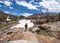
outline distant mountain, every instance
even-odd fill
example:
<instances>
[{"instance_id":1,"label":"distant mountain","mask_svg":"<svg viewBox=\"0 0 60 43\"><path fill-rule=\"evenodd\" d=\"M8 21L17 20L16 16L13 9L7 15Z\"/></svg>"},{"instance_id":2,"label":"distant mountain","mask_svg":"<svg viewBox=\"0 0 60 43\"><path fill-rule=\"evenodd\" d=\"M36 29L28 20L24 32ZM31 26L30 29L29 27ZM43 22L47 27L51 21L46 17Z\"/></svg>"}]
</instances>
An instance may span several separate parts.
<instances>
[{"instance_id":1,"label":"distant mountain","mask_svg":"<svg viewBox=\"0 0 60 43\"><path fill-rule=\"evenodd\" d=\"M13 21L18 21L16 20L27 18L21 15L22 16L11 15L13 14L8 14L2 11L0 11L0 21L6 21L6 20L9 15L9 19L11 19Z\"/></svg>"},{"instance_id":2,"label":"distant mountain","mask_svg":"<svg viewBox=\"0 0 60 43\"><path fill-rule=\"evenodd\" d=\"M14 15L8 14L2 11L0 11L0 21L6 21L7 17L10 16L8 17L12 20L18 20L18 17Z\"/></svg>"}]
</instances>

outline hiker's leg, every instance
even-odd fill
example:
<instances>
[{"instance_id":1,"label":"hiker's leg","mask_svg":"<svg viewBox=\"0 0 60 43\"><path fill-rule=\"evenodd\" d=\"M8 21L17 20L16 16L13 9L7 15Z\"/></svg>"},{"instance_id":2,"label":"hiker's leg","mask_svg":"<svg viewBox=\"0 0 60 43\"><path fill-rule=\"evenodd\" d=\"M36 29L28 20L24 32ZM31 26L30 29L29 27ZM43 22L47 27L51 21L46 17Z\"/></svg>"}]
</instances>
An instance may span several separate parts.
<instances>
[{"instance_id":1,"label":"hiker's leg","mask_svg":"<svg viewBox=\"0 0 60 43\"><path fill-rule=\"evenodd\" d=\"M25 28L25 33L27 30L27 28Z\"/></svg>"}]
</instances>

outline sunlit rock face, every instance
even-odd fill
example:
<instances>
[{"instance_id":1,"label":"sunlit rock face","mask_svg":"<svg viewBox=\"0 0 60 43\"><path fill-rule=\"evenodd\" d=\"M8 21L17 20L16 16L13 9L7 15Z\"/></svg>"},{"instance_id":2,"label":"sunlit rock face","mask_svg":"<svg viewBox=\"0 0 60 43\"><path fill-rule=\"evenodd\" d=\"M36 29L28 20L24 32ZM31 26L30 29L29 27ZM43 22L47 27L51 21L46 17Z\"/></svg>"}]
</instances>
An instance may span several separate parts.
<instances>
[{"instance_id":1,"label":"sunlit rock face","mask_svg":"<svg viewBox=\"0 0 60 43\"><path fill-rule=\"evenodd\" d=\"M31 30L34 31L39 30L39 28L37 27L35 27Z\"/></svg>"},{"instance_id":2,"label":"sunlit rock face","mask_svg":"<svg viewBox=\"0 0 60 43\"><path fill-rule=\"evenodd\" d=\"M36 34L29 32L24 32L20 33L22 32L17 32L15 36L14 35L13 40L5 42L8 43L39 43L39 42L36 36L38 36Z\"/></svg>"},{"instance_id":3,"label":"sunlit rock face","mask_svg":"<svg viewBox=\"0 0 60 43\"><path fill-rule=\"evenodd\" d=\"M25 19L17 21L20 23L10 28L25 28L25 25L27 22L28 28L35 26L34 25L31 21L32 20L27 20Z\"/></svg>"},{"instance_id":4,"label":"sunlit rock face","mask_svg":"<svg viewBox=\"0 0 60 43\"><path fill-rule=\"evenodd\" d=\"M17 40L15 41L10 41L5 43L28 43L28 41L26 40Z\"/></svg>"}]
</instances>

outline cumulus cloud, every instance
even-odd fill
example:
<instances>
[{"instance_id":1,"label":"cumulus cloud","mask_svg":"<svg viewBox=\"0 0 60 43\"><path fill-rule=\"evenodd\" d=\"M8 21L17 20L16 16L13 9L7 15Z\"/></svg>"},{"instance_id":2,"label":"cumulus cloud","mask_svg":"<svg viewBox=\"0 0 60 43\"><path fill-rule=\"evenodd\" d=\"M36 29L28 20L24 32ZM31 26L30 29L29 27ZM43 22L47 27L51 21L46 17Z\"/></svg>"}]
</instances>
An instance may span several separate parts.
<instances>
[{"instance_id":1,"label":"cumulus cloud","mask_svg":"<svg viewBox=\"0 0 60 43\"><path fill-rule=\"evenodd\" d=\"M4 12L9 14L9 12L8 11L4 11Z\"/></svg>"},{"instance_id":2,"label":"cumulus cloud","mask_svg":"<svg viewBox=\"0 0 60 43\"><path fill-rule=\"evenodd\" d=\"M39 2L39 5L45 7L43 8L48 9L49 12L60 12L60 3L55 0L42 0L42 2ZM44 12L44 9L42 9L43 10ZM45 10L45 11L46 11L47 10Z\"/></svg>"},{"instance_id":3,"label":"cumulus cloud","mask_svg":"<svg viewBox=\"0 0 60 43\"><path fill-rule=\"evenodd\" d=\"M21 2L17 1L16 2L17 4L28 8L29 9L34 10L38 10L38 8L33 5L34 4L28 3L25 1L19 1Z\"/></svg>"},{"instance_id":4,"label":"cumulus cloud","mask_svg":"<svg viewBox=\"0 0 60 43\"><path fill-rule=\"evenodd\" d=\"M0 3L3 3L1 0Z\"/></svg>"},{"instance_id":5,"label":"cumulus cloud","mask_svg":"<svg viewBox=\"0 0 60 43\"><path fill-rule=\"evenodd\" d=\"M8 0L1 1L3 0L1 0L0 3L2 3L6 5L7 6L11 6L13 4Z\"/></svg>"},{"instance_id":6,"label":"cumulus cloud","mask_svg":"<svg viewBox=\"0 0 60 43\"><path fill-rule=\"evenodd\" d=\"M11 6L12 3L8 1L4 1L4 4L7 6Z\"/></svg>"},{"instance_id":7,"label":"cumulus cloud","mask_svg":"<svg viewBox=\"0 0 60 43\"><path fill-rule=\"evenodd\" d=\"M29 15L33 15L29 13L22 13L24 14L19 14L25 16L26 17L31 16Z\"/></svg>"}]
</instances>

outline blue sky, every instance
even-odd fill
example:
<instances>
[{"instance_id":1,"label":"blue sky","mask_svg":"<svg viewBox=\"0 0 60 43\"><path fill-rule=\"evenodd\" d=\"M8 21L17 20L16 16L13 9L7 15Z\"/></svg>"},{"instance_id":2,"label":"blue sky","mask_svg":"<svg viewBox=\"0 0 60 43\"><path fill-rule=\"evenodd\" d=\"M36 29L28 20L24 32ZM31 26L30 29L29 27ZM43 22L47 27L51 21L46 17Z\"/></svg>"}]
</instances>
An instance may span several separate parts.
<instances>
[{"instance_id":1,"label":"blue sky","mask_svg":"<svg viewBox=\"0 0 60 43\"><path fill-rule=\"evenodd\" d=\"M4 11L4 12L8 13L19 16L20 15L28 16L33 14L34 13L47 12L54 12L59 13L60 11L60 0L0 0L0 10Z\"/></svg>"}]
</instances>

